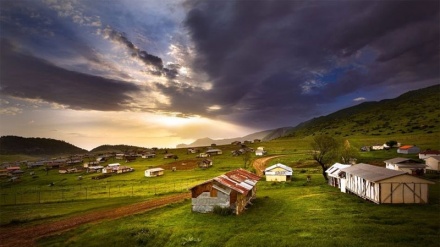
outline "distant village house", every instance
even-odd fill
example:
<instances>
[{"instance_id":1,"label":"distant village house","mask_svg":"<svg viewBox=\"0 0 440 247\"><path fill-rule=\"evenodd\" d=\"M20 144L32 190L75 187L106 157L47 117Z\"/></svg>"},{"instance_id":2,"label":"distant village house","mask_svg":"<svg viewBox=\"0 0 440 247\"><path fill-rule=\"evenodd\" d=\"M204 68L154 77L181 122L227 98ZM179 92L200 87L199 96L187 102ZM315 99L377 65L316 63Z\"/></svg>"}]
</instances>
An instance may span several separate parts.
<instances>
[{"instance_id":1,"label":"distant village house","mask_svg":"<svg viewBox=\"0 0 440 247\"><path fill-rule=\"evenodd\" d=\"M266 168L264 172L264 173L266 177L266 181L279 181L277 182L286 181L290 181L292 177L293 173L293 172L292 168L283 164L279 163L276 164Z\"/></svg>"}]
</instances>

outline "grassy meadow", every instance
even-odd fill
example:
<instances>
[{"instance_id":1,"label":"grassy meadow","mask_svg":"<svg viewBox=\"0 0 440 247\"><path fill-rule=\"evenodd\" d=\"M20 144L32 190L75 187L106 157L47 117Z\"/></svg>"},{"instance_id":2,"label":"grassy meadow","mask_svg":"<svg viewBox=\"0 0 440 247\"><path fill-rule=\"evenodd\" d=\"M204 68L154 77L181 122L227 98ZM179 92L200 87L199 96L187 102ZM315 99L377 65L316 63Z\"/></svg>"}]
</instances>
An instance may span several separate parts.
<instances>
[{"instance_id":1,"label":"grassy meadow","mask_svg":"<svg viewBox=\"0 0 440 247\"><path fill-rule=\"evenodd\" d=\"M73 230L42 239L37 243L41 246L239 246L437 246L440 240L440 181L438 176L428 176L437 183L430 187L430 203L425 205L377 205L349 194L345 194L326 184L319 167L310 159L309 150L312 137L284 138L262 143L249 145L253 147L264 146L270 155L286 155L271 160L268 165L279 162L294 167L293 182L277 183L261 181L257 184L257 198L244 214L237 216L192 213L189 200L144 213L133 215L120 219L85 225ZM166 170L164 177L144 178L144 170L176 161L163 158L163 151L158 152L156 158L142 159L129 163L111 160L106 163L119 163L133 167L135 172L116 175L100 180L91 179L95 174L59 174L58 170L26 169L20 181L12 183L1 179L0 216L0 230L6 230L11 226L25 226L47 222L99 209L109 209L159 197L164 194L179 193L196 184L234 169L243 167L244 162L242 156L234 157L229 154L237 146L228 145L218 147L223 150L223 155L212 157L214 164L210 169ZM349 140L352 146L358 147L395 140L403 144L415 144L422 149L440 149L438 134L427 134L390 136L351 136ZM362 152L357 162L384 165L383 160L399 157L418 157L398 154L394 149L387 151ZM187 154L186 149L168 150L177 155L182 163L195 159L196 154ZM312 182L306 183L306 175L312 176ZM1 161L10 160L9 156L1 156ZM29 174L33 171L36 177Z\"/></svg>"}]
</instances>

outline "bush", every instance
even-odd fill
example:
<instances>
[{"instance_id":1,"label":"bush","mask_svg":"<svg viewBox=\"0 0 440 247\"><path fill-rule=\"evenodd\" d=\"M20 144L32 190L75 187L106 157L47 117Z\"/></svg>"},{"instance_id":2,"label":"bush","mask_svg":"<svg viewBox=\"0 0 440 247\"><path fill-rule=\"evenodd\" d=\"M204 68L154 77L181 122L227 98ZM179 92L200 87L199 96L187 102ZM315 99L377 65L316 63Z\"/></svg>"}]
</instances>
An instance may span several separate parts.
<instances>
[{"instance_id":1,"label":"bush","mask_svg":"<svg viewBox=\"0 0 440 247\"><path fill-rule=\"evenodd\" d=\"M233 209L228 207L215 206L213 210L213 213L219 215L225 216L232 215L233 213Z\"/></svg>"}]
</instances>

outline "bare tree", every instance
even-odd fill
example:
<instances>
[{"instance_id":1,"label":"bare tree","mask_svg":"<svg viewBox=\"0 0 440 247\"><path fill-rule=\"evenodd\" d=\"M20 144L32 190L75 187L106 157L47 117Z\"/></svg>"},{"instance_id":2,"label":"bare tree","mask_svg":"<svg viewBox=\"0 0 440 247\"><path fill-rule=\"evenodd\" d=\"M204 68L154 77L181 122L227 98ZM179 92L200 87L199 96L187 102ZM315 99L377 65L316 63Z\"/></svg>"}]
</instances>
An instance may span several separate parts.
<instances>
[{"instance_id":1,"label":"bare tree","mask_svg":"<svg viewBox=\"0 0 440 247\"><path fill-rule=\"evenodd\" d=\"M311 154L313 159L322 167L322 174L326 180L328 180L327 175L325 171L330 167L332 163L338 159L338 152L341 146L339 142L334 138L330 136L324 135L320 135L314 137L311 144L312 150Z\"/></svg>"}]
</instances>

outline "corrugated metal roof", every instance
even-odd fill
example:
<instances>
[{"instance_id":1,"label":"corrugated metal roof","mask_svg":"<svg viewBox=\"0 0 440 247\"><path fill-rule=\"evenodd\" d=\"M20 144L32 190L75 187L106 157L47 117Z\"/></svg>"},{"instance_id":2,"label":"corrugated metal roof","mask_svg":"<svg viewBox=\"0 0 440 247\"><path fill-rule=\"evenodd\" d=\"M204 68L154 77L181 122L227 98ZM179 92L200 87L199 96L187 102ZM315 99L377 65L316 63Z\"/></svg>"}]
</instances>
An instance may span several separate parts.
<instances>
[{"instance_id":1,"label":"corrugated metal roof","mask_svg":"<svg viewBox=\"0 0 440 247\"><path fill-rule=\"evenodd\" d=\"M408 158L404 158L398 157L399 158L388 159L390 160L385 160L384 163L389 163L394 164L409 160Z\"/></svg>"},{"instance_id":2,"label":"corrugated metal roof","mask_svg":"<svg viewBox=\"0 0 440 247\"><path fill-rule=\"evenodd\" d=\"M411 145L405 145L403 146L402 146L398 149L408 149L414 147Z\"/></svg>"},{"instance_id":3,"label":"corrugated metal roof","mask_svg":"<svg viewBox=\"0 0 440 247\"><path fill-rule=\"evenodd\" d=\"M328 175L334 177L338 177L338 173L339 173L341 169L347 168L351 166L350 164L344 164L336 163L333 165L325 171Z\"/></svg>"},{"instance_id":4,"label":"corrugated metal roof","mask_svg":"<svg viewBox=\"0 0 440 247\"><path fill-rule=\"evenodd\" d=\"M406 174L406 172L388 169L386 168L360 163L347 168L341 169L341 171L350 174L363 178L368 181L375 182L383 180L389 178L401 175Z\"/></svg>"},{"instance_id":5,"label":"corrugated metal roof","mask_svg":"<svg viewBox=\"0 0 440 247\"><path fill-rule=\"evenodd\" d=\"M291 167L285 165L280 163L278 163L276 164L266 168L265 171L269 171L276 168L281 168L287 171L291 172L293 171Z\"/></svg>"}]
</instances>

